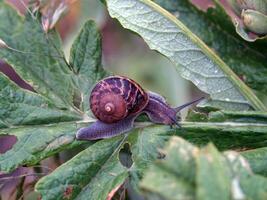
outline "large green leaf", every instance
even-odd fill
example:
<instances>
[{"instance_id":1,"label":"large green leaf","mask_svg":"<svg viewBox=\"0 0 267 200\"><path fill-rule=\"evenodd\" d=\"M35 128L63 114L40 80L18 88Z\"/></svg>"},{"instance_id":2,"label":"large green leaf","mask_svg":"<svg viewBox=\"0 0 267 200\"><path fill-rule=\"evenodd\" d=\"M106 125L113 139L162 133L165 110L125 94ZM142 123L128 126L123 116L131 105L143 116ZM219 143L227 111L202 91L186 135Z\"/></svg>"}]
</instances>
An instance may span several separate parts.
<instances>
[{"instance_id":1,"label":"large green leaf","mask_svg":"<svg viewBox=\"0 0 267 200\"><path fill-rule=\"evenodd\" d=\"M104 140L97 142L63 165L50 175L46 176L37 184L36 188L42 195L43 199L58 199L62 198L66 189L70 187L74 189L72 198L81 198L90 197L90 199L105 199L110 191L123 183L125 179L129 177L130 184L138 191L138 184L143 175L144 171L150 164L154 160L158 157L164 157L166 150L160 150L165 142L170 136L174 134L175 129L171 129L166 126L156 125L150 125L146 123L136 123L137 127L126 135ZM266 140L267 134L265 124L263 127L255 125L251 128L251 124L240 125L240 123L196 123L182 122L182 130L176 129L176 134L186 138L190 141L197 144L202 145L212 141L221 149L227 149L234 148L239 149L266 146ZM167 159L172 159L171 163L167 164L168 169L173 170L180 169L176 173L184 178L173 184L180 188L181 192L168 193L169 197L184 194L192 197L192 186L194 183L195 172L186 170L194 167L194 162L189 161L187 156L183 153L177 157L177 151L172 151ZM129 168L125 168L120 161L119 157L119 153L125 144L129 144L131 154L132 164ZM261 154L260 156L249 159L253 166L258 160L262 165L254 172L264 174L264 164L263 160L265 155ZM171 183L165 182L167 175L159 175L157 180L152 182L159 185L161 182L164 187L159 188L165 192ZM176 145L191 149L184 140L185 145L180 143ZM170 175L172 182L177 181L174 176ZM191 154L195 153L197 148L194 147ZM185 159L185 162L178 162L179 159ZM88 174L85 179L83 174ZM190 182L185 184L183 180ZM256 132L251 132L254 128ZM219 183L217 187L222 187ZM155 170L161 170L156 167Z\"/></svg>"},{"instance_id":2,"label":"large green leaf","mask_svg":"<svg viewBox=\"0 0 267 200\"><path fill-rule=\"evenodd\" d=\"M0 94L0 119L2 123L0 126L0 135L12 135L16 136L17 140L16 144L8 151L0 156L0 171L11 171L17 167L24 164L31 165L36 163L45 158L66 148L72 148L82 142L75 142L75 134L78 127L75 121L79 121L83 118L75 113L74 113L56 108L49 100L42 96L19 87L13 83L0 72L0 83L1 87Z\"/></svg>"},{"instance_id":3,"label":"large green leaf","mask_svg":"<svg viewBox=\"0 0 267 200\"><path fill-rule=\"evenodd\" d=\"M16 144L8 151L0 156L0 171L8 172L21 165L33 165L45 158L65 149L76 147L82 143L75 140L75 133L82 126L88 125L89 121L84 111L88 111L88 99L90 88L97 80L103 76L104 72L100 65L101 55L100 36L93 21L88 21L75 41L72 48L70 64L66 63L60 50L60 41L54 31L44 35L37 19L33 19L29 16L25 19L18 16L16 12L0 2L0 17L6 17L4 22L0 20L0 38L12 47L29 52L24 54L5 49L0 49L0 55L25 79L31 83L37 93L21 89L4 76L0 75L1 86L0 91L0 135L14 135L17 139ZM36 186L36 190L40 192L43 199L60 199L64 198L91 199L106 199L110 191L122 184L128 179L133 188L138 191L138 184L148 166L158 157L164 157L165 152L160 150L172 134L179 134L197 144L202 145L212 141L221 149L235 148L239 149L266 146L266 124L259 121L246 123L228 122L219 121L215 123L207 122L200 123L196 122L181 123L183 129L172 129L167 126L157 125L151 125L151 123L137 123L135 129L124 135L91 143L87 143L89 147L45 177L40 180ZM173 174L168 174L172 182L182 187L180 198L183 194L193 198L193 188L196 172L187 170L197 167L192 158L189 163L183 162L178 165L186 170L177 172L185 178L178 180ZM179 24L167 14L162 15L158 14L161 9L146 1L139 1L145 5L139 12L146 8L154 9L153 16L163 20L162 25L173 25L175 33ZM125 164L121 156L125 147L130 151L129 158L132 162L131 167ZM169 158L174 160L168 167L170 171L175 171L177 167L176 163L176 152ZM253 180L258 180L258 186L264 183L266 179L261 179L254 176L248 176ZM238 93L244 99L236 105L248 107L248 102ZM22 38L30 39L26 33L31 33L33 38L27 45ZM216 59L211 63L222 62L208 50L204 50L208 55L212 55ZM206 49L205 45L200 42L188 32L200 47ZM248 98L252 104L257 109L261 107L257 102ZM165 187L169 186L165 175L160 178L165 180ZM189 158L183 155L177 160ZM191 45L191 41L187 38L187 44ZM202 55L202 51L198 49L196 52ZM6 30L1 26L5 22ZM181 31L181 37L187 37ZM187 29L180 24L183 31ZM260 155L259 159L263 158L265 154ZM217 152L215 156L222 156ZM161 49L162 42L158 43ZM232 81L238 85L238 81ZM192 156L196 153L192 150ZM35 68L34 64L39 61ZM238 87L234 88L236 93ZM211 168L217 170L216 166ZM252 183L245 181L248 185ZM69 81L67 86L65 81Z\"/></svg>"},{"instance_id":4,"label":"large green leaf","mask_svg":"<svg viewBox=\"0 0 267 200\"><path fill-rule=\"evenodd\" d=\"M60 50L60 41L54 29L46 35L43 31L38 20L29 15L25 19L19 16L17 12L7 5L0 1L0 37L10 46L26 53L22 53L2 48L0 50L0 58L5 60L25 79L34 87L35 91L33 92L20 88L0 72L0 135L16 135L17 141L11 149L0 156L0 171L10 172L17 167L23 165L34 165L43 159L61 151L75 147L83 143L76 141L75 134L82 124L86 124L90 122L89 118L83 113L83 110L79 110L80 94L85 92L80 89L78 84L85 80L87 89L86 95L88 95L91 87L94 85L96 80L93 74L85 78L81 78L79 73L74 70L75 67L66 63L64 56ZM95 25L92 21L88 21L84 26L83 30L91 30L87 32L88 38L78 36L82 40L77 40L74 45L79 51L83 43L86 46L95 45L95 54L99 56L88 57L83 62L83 73L87 70L91 72L101 72L104 70L98 66L101 53L101 47L99 42L95 42L95 35L100 41L100 35ZM80 56L75 57L77 58L72 58L72 63L80 64ZM90 63L98 63L94 66Z\"/></svg>"},{"instance_id":5,"label":"large green leaf","mask_svg":"<svg viewBox=\"0 0 267 200\"><path fill-rule=\"evenodd\" d=\"M144 178L141 183L141 185L148 199L176 200L177 199L262 199L267 199L267 178L256 175L251 172L248 162L236 152L227 152L224 154L219 153L217 149L213 145L209 145L201 150L182 139L175 136L173 136L163 151L167 157L164 160L155 162L147 171Z\"/></svg>"},{"instance_id":6,"label":"large green leaf","mask_svg":"<svg viewBox=\"0 0 267 200\"><path fill-rule=\"evenodd\" d=\"M124 27L136 32L146 41L150 48L158 51L170 59L176 65L176 69L180 72L183 77L190 80L201 90L211 95L212 100L211 102L213 106L223 107L224 109L233 110L244 110L249 109L250 104L255 110L265 110L264 106L253 93L231 70L221 59L217 56L198 38L176 18L153 2L146 0L106 0L106 2L109 12L112 17L117 18Z\"/></svg>"},{"instance_id":7,"label":"large green leaf","mask_svg":"<svg viewBox=\"0 0 267 200\"><path fill-rule=\"evenodd\" d=\"M29 83L30 83L37 92L49 98L59 108L71 109L73 106L73 98L76 87L73 81L73 75L68 66L61 50L61 41L58 35L54 30L46 34L42 29L42 27L38 20L29 15L25 18L21 17L14 9L4 3L0 3L0 38L6 42L8 46L9 46L20 51L24 51L26 53L21 53L7 49L0 49L0 58L4 60L13 67L20 76Z\"/></svg>"},{"instance_id":8,"label":"large green leaf","mask_svg":"<svg viewBox=\"0 0 267 200\"><path fill-rule=\"evenodd\" d=\"M127 170L122 165L118 165L119 163L117 155L124 142L123 136L118 138L115 138L98 142L80 153L71 160L58 168L50 175L45 177L38 182L36 188L41 194L43 199L63 199L65 190L70 187L73 189L71 196L72 200L79 194L88 198L89 199L106 199L109 192L118 185L122 184L127 176ZM110 181L109 185L103 183L108 181ZM119 177L122 176L122 181Z\"/></svg>"},{"instance_id":9,"label":"large green leaf","mask_svg":"<svg viewBox=\"0 0 267 200\"><path fill-rule=\"evenodd\" d=\"M251 168L252 168L253 172L267 176L267 167L266 169L267 163L267 147L263 147L265 148L261 148L249 150L240 153L248 160L249 160Z\"/></svg>"},{"instance_id":10,"label":"large green leaf","mask_svg":"<svg viewBox=\"0 0 267 200\"><path fill-rule=\"evenodd\" d=\"M225 200L230 199L231 183L231 178L229 175L230 172L224 157L220 156L220 154L211 144L199 152L199 154L195 156L197 168L196 175L196 193L197 199L206 199L210 200L215 199L220 199Z\"/></svg>"},{"instance_id":11,"label":"large green leaf","mask_svg":"<svg viewBox=\"0 0 267 200\"><path fill-rule=\"evenodd\" d=\"M103 69L101 63L101 37L97 27L95 23L91 19L85 23L79 35L74 42L71 49L70 58L70 64L72 67L74 72L78 78L78 85L80 89L81 93L82 109L86 112L89 108L89 99L90 89L95 83L106 75L106 73Z\"/></svg>"},{"instance_id":12,"label":"large green leaf","mask_svg":"<svg viewBox=\"0 0 267 200\"><path fill-rule=\"evenodd\" d=\"M229 16L225 12L218 0L212 0L216 4L210 7L205 11L199 9L188 0L154 0L154 1L172 13L177 15L178 19L182 21L188 28L198 36L209 46L216 51L221 58L232 68L235 73L242 77L244 82L254 89L263 92L267 92L267 87L265 86L267 83L267 69L266 65L267 57L267 52L263 49L267 48L262 45L262 47L258 44L249 43L245 41L236 34L234 26Z\"/></svg>"},{"instance_id":13,"label":"large green leaf","mask_svg":"<svg viewBox=\"0 0 267 200\"><path fill-rule=\"evenodd\" d=\"M0 135L13 135L17 137L17 141L10 150L0 155L0 171L5 172L9 172L13 170L17 167L22 165L26 165L31 166L48 157L63 150L70 149L75 147L83 143L75 139L75 134L77 130L77 125L73 122L67 122L65 123L61 123L46 125L40 125L30 126L15 128L4 129L0 129Z\"/></svg>"},{"instance_id":14,"label":"large green leaf","mask_svg":"<svg viewBox=\"0 0 267 200\"><path fill-rule=\"evenodd\" d=\"M0 125L0 129L5 128L13 127L19 125L38 125L51 123L65 121L72 121L82 119L77 114L69 111L60 110L55 107L49 100L42 96L32 92L24 90L13 83L6 77L0 72L0 86L1 84L0 93L0 119L3 123L3 126Z\"/></svg>"},{"instance_id":15,"label":"large green leaf","mask_svg":"<svg viewBox=\"0 0 267 200\"><path fill-rule=\"evenodd\" d=\"M128 176L132 184L135 188L138 182L138 178L142 177L144 171L151 162L157 158L159 148L163 147L165 142L174 132L168 128L163 126L152 126L145 128L138 128L125 135L103 140L95 143L69 161L58 168L51 174L41 179L36 186L36 190L40 192L42 196L42 199L62 199L64 196L64 191L70 187L74 190L71 195L71 199L79 199L106 200L107 196L110 191L123 183ZM129 144L132 155L133 164L130 168L126 168L121 162L119 158L120 151L124 146L125 144Z\"/></svg>"}]
</instances>

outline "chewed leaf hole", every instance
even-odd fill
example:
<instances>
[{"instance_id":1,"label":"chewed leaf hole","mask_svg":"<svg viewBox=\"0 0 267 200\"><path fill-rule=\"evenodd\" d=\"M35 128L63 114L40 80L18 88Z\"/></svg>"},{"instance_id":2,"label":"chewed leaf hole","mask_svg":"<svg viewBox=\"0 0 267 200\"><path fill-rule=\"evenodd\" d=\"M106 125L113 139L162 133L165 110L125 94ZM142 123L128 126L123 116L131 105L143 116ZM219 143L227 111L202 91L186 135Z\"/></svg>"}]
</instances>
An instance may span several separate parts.
<instances>
[{"instance_id":1,"label":"chewed leaf hole","mask_svg":"<svg viewBox=\"0 0 267 200\"><path fill-rule=\"evenodd\" d=\"M73 95L73 105L78 108L80 109L81 107L82 99L82 95L79 91L75 91Z\"/></svg>"},{"instance_id":2,"label":"chewed leaf hole","mask_svg":"<svg viewBox=\"0 0 267 200\"><path fill-rule=\"evenodd\" d=\"M132 157L132 153L130 147L131 146L127 143L126 142L121 150L120 149L119 155L119 159L122 165L128 168L130 168L132 166L133 162Z\"/></svg>"}]
</instances>

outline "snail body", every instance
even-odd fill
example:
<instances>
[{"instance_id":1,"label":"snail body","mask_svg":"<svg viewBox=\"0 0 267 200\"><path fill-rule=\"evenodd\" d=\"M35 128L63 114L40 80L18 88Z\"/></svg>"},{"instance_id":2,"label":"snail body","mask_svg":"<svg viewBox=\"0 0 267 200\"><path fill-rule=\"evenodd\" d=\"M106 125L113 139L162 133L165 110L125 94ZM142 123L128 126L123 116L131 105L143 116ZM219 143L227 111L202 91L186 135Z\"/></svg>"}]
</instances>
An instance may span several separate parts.
<instances>
[{"instance_id":1,"label":"snail body","mask_svg":"<svg viewBox=\"0 0 267 200\"><path fill-rule=\"evenodd\" d=\"M112 137L126 132L132 129L136 117L143 113L147 114L150 120L155 123L170 125L176 125L180 127L178 123L181 117L177 117L177 113L182 109L187 106L202 100L203 98L194 101L183 105L176 108L172 108L163 97L156 93L150 91L146 92L140 85L133 80L122 76L112 76L104 79L97 83L92 90L90 98L90 107L93 113L98 120L88 127L82 128L76 133L76 138L82 140L93 140Z\"/></svg>"}]
</instances>

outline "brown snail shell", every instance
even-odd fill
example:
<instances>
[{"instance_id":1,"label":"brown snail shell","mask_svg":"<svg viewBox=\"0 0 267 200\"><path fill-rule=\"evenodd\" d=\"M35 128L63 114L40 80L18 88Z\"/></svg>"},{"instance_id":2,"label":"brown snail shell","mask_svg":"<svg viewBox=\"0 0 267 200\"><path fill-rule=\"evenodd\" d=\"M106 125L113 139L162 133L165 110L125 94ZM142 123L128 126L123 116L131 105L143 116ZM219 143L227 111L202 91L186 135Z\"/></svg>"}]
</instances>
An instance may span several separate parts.
<instances>
[{"instance_id":1,"label":"brown snail shell","mask_svg":"<svg viewBox=\"0 0 267 200\"><path fill-rule=\"evenodd\" d=\"M129 115L137 114L145 108L148 103L149 99L148 95L141 87L141 86L134 81L128 78L121 76L112 76L104 79L97 83L93 89L91 93L90 100L90 107L92 111L96 118L103 122L108 123L113 123L119 121Z\"/></svg>"}]
</instances>

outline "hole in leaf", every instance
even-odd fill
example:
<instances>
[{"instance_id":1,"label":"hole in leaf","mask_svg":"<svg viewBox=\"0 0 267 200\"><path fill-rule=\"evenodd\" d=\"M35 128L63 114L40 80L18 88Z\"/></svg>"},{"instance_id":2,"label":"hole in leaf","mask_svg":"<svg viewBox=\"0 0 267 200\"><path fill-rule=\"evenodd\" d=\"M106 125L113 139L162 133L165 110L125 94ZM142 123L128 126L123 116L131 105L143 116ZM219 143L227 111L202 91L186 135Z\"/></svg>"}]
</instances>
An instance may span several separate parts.
<instances>
[{"instance_id":1,"label":"hole in leaf","mask_svg":"<svg viewBox=\"0 0 267 200\"><path fill-rule=\"evenodd\" d=\"M63 197L65 199L71 199L73 192L73 187L74 186L70 185L68 186L67 186L64 192Z\"/></svg>"},{"instance_id":2,"label":"hole in leaf","mask_svg":"<svg viewBox=\"0 0 267 200\"><path fill-rule=\"evenodd\" d=\"M158 159L165 159L166 155L163 151L158 151L157 158Z\"/></svg>"},{"instance_id":3,"label":"hole in leaf","mask_svg":"<svg viewBox=\"0 0 267 200\"><path fill-rule=\"evenodd\" d=\"M75 107L80 109L81 104L82 100L81 93L79 91L75 91L73 97L73 103Z\"/></svg>"},{"instance_id":4,"label":"hole in leaf","mask_svg":"<svg viewBox=\"0 0 267 200\"><path fill-rule=\"evenodd\" d=\"M133 162L132 157L132 153L130 147L131 146L127 143L126 142L121 150L120 149L119 155L119 159L122 165L128 168L130 168L132 166Z\"/></svg>"}]
</instances>

